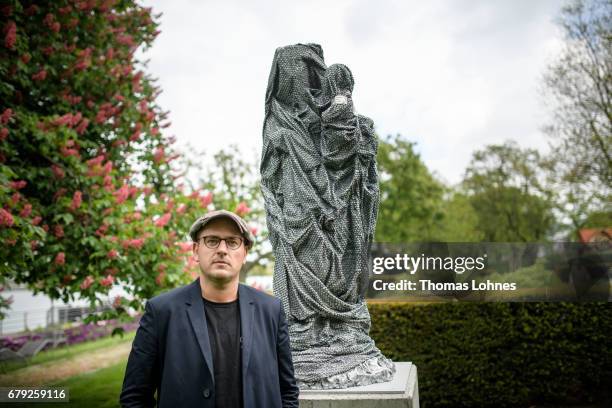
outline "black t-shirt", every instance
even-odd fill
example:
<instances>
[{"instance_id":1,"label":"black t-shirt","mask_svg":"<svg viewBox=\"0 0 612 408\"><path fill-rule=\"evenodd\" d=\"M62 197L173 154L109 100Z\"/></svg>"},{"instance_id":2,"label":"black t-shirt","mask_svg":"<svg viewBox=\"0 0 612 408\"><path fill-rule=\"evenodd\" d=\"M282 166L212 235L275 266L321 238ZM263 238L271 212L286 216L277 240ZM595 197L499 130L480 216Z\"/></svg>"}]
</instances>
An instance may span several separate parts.
<instances>
[{"instance_id":1,"label":"black t-shirt","mask_svg":"<svg viewBox=\"0 0 612 408\"><path fill-rule=\"evenodd\" d=\"M215 387L215 406L219 408L243 408L242 395L241 345L241 334L240 313L238 300L228 303L216 303L203 298L207 325L213 359Z\"/></svg>"}]
</instances>

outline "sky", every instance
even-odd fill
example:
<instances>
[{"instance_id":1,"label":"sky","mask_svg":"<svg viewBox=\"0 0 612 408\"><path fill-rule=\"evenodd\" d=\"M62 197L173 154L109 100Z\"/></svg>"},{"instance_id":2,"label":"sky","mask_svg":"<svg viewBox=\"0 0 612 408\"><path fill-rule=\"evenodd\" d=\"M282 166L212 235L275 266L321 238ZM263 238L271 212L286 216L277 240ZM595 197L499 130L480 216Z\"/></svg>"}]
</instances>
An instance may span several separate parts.
<instances>
[{"instance_id":1,"label":"sky","mask_svg":"<svg viewBox=\"0 0 612 408\"><path fill-rule=\"evenodd\" d=\"M298 43L317 43L322 46L326 64L341 63L349 66L355 81L353 99L357 112L373 119L378 136L399 135L417 144L415 148L429 169L443 181L452 184L460 182L474 151L512 139L522 146L547 151L548 139L541 130L550 116L541 94L543 73L561 49L561 32L554 22L563 3L559 0L517 0L347 1L260 1L144 0L142 4L164 14L159 18L161 33L144 57L149 59L148 72L158 79L158 84L163 91L158 100L162 108L170 111L171 124L167 135L176 135L178 148L211 154L234 143L244 158L257 161L261 153L265 91L275 48Z\"/></svg>"}]
</instances>

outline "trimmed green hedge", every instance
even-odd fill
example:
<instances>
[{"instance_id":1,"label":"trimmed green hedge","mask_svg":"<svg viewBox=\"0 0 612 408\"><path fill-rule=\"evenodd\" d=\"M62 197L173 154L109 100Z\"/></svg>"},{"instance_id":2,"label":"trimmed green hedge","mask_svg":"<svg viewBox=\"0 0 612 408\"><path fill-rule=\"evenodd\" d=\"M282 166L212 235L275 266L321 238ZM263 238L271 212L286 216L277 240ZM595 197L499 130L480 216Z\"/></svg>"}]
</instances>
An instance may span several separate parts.
<instances>
[{"instance_id":1,"label":"trimmed green hedge","mask_svg":"<svg viewBox=\"0 0 612 408\"><path fill-rule=\"evenodd\" d=\"M393 303L369 304L372 321L371 336L384 354L395 361L412 361L418 368L421 407L480 407L529 406L535 404L601 404L612 406L610 391L612 387L612 303L452 303L421 305Z\"/></svg>"}]
</instances>

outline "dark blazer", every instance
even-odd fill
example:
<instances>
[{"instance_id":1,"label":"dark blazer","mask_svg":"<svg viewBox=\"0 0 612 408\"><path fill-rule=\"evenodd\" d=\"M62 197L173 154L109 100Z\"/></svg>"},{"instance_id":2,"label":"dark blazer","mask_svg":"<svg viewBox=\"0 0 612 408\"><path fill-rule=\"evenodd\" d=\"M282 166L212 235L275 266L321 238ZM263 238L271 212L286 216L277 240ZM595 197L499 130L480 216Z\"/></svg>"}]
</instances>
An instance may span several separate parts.
<instances>
[{"instance_id":1,"label":"dark blazer","mask_svg":"<svg viewBox=\"0 0 612 408\"><path fill-rule=\"evenodd\" d=\"M189 285L175 289L151 299L147 303L129 355L120 401L121 407L154 407L156 402L154 394L157 390L157 406L162 408L207 407L214 408L214 389L213 362L199 280L199 278ZM279 299L241 284L239 288L239 302L243 343L242 354L242 380L244 408L298 407L299 390L295 381L286 319Z\"/></svg>"}]
</instances>

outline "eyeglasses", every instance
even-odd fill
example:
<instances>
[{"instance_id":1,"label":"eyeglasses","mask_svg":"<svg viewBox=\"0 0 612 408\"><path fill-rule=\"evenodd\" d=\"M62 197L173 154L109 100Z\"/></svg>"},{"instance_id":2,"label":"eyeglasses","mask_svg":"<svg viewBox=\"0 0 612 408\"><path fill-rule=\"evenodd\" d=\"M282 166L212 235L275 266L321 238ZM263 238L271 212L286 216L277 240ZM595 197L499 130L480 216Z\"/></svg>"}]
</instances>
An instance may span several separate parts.
<instances>
[{"instance_id":1,"label":"eyeglasses","mask_svg":"<svg viewBox=\"0 0 612 408\"><path fill-rule=\"evenodd\" d=\"M235 237L221 238L216 236L208 236L200 237L199 242L203 241L205 246L210 249L215 249L219 247L221 241L225 241L227 247L232 250L237 250L242 244L244 240L240 237Z\"/></svg>"}]
</instances>

